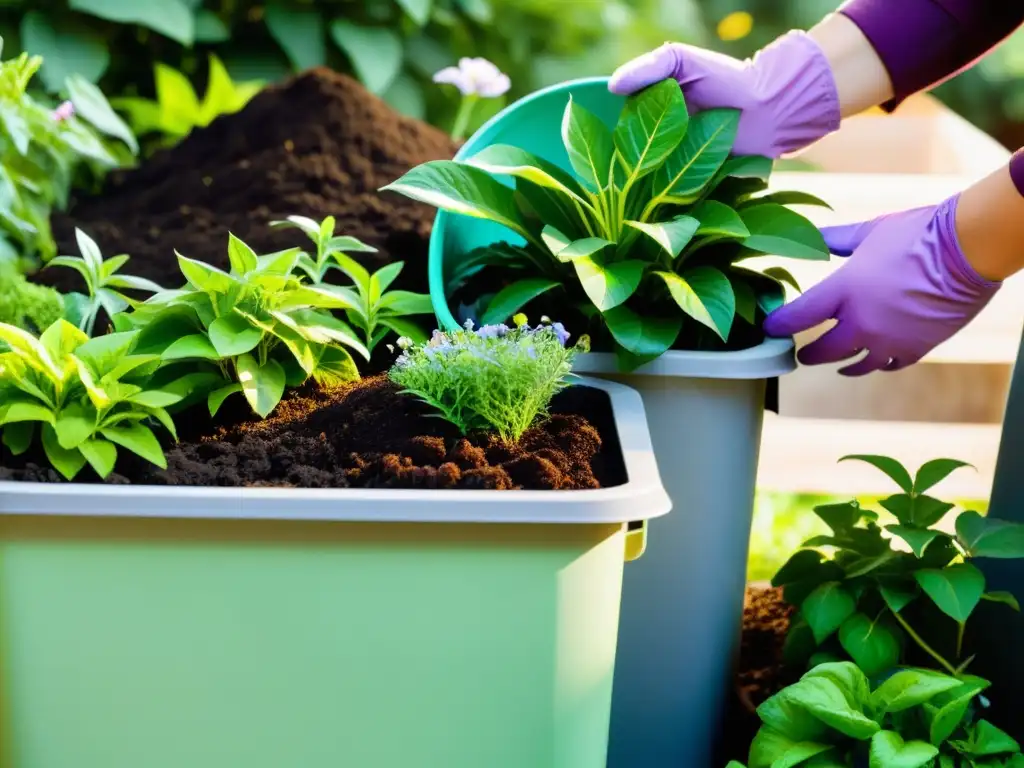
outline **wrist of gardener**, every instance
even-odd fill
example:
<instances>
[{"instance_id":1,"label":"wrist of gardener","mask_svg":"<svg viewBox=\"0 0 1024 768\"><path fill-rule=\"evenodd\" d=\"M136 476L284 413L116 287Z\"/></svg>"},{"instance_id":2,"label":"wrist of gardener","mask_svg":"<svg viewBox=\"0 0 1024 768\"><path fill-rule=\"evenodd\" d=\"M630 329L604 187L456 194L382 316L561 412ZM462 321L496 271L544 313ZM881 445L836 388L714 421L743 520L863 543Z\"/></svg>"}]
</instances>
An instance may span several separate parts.
<instances>
[{"instance_id":1,"label":"wrist of gardener","mask_svg":"<svg viewBox=\"0 0 1024 768\"><path fill-rule=\"evenodd\" d=\"M981 278L992 281L1002 281L1024 268L1024 150L1020 150L1011 159L1010 163L975 184L962 193L957 205L956 224L957 237L966 260Z\"/></svg>"}]
</instances>

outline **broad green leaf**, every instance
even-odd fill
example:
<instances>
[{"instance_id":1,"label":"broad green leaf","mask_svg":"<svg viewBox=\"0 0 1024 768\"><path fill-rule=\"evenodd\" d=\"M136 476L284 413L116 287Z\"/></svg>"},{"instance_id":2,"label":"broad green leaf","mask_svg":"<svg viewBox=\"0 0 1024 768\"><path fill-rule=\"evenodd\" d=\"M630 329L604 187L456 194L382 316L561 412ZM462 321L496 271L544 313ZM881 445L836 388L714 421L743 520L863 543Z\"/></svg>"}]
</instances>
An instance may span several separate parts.
<instances>
[{"instance_id":1,"label":"broad green leaf","mask_svg":"<svg viewBox=\"0 0 1024 768\"><path fill-rule=\"evenodd\" d=\"M524 179L542 187L555 190L581 202L584 200L579 184L573 177L554 164L517 147L503 144L497 144L489 146L464 162L492 174L505 175Z\"/></svg>"},{"instance_id":2,"label":"broad green leaf","mask_svg":"<svg viewBox=\"0 0 1024 768\"><path fill-rule=\"evenodd\" d=\"M299 333L286 325L277 325L274 330L274 335L284 344L307 377L313 373L317 365L319 347Z\"/></svg>"},{"instance_id":3,"label":"broad green leaf","mask_svg":"<svg viewBox=\"0 0 1024 768\"><path fill-rule=\"evenodd\" d=\"M569 237L556 228L550 225L546 225L541 232L541 238L552 254L557 256L559 252L566 248L572 242L572 238ZM606 245L612 244L609 241L601 240ZM599 247L606 247L602 245Z\"/></svg>"},{"instance_id":4,"label":"broad green leaf","mask_svg":"<svg viewBox=\"0 0 1024 768\"><path fill-rule=\"evenodd\" d=\"M433 6L433 0L397 0L398 3L408 16L414 21L416 25L422 27L427 23L430 17Z\"/></svg>"},{"instance_id":5,"label":"broad green leaf","mask_svg":"<svg viewBox=\"0 0 1024 768\"><path fill-rule=\"evenodd\" d=\"M313 375L314 380L320 385L326 387L336 386L359 379L359 372L352 358L345 349L338 347L325 347L321 352L317 367Z\"/></svg>"},{"instance_id":6,"label":"broad green leaf","mask_svg":"<svg viewBox=\"0 0 1024 768\"><path fill-rule=\"evenodd\" d=\"M625 224L645 234L653 240L674 259L691 240L700 227L701 222L692 216L680 215L670 221L659 223L646 223L635 221L624 221Z\"/></svg>"},{"instance_id":7,"label":"broad green leaf","mask_svg":"<svg viewBox=\"0 0 1024 768\"><path fill-rule=\"evenodd\" d=\"M839 630L839 639L843 648L867 676L874 677L895 667L900 661L900 645L898 639L888 627L875 621L858 611L844 621Z\"/></svg>"},{"instance_id":8,"label":"broad green leaf","mask_svg":"<svg viewBox=\"0 0 1024 768\"><path fill-rule=\"evenodd\" d=\"M215 267L183 256L176 251L176 255L181 272L192 286L197 289L209 293L225 293L239 283L233 276Z\"/></svg>"},{"instance_id":9,"label":"broad green leaf","mask_svg":"<svg viewBox=\"0 0 1024 768\"><path fill-rule=\"evenodd\" d=\"M915 572L915 578L923 590L942 611L959 623L965 623L977 605L985 589L985 578L981 571L969 563L960 563L941 569L926 569Z\"/></svg>"},{"instance_id":10,"label":"broad green leaf","mask_svg":"<svg viewBox=\"0 0 1024 768\"><path fill-rule=\"evenodd\" d=\"M961 686L960 680L934 671L919 669L905 669L897 672L886 680L871 694L871 706L880 714L901 712L924 703L941 694Z\"/></svg>"},{"instance_id":11,"label":"broad green leaf","mask_svg":"<svg viewBox=\"0 0 1024 768\"><path fill-rule=\"evenodd\" d=\"M384 294L378 305L378 310L385 314L409 315L428 314L434 312L430 295L414 293L406 291L396 290Z\"/></svg>"},{"instance_id":12,"label":"broad green leaf","mask_svg":"<svg viewBox=\"0 0 1024 768\"><path fill-rule=\"evenodd\" d=\"M957 469L972 466L964 462L952 459L935 459L921 466L916 475L914 482L913 491L917 494L923 493L940 482Z\"/></svg>"},{"instance_id":13,"label":"broad green leaf","mask_svg":"<svg viewBox=\"0 0 1024 768\"><path fill-rule=\"evenodd\" d=\"M381 94L390 86L400 72L403 56L401 38L391 29L384 27L359 26L343 18L337 18L330 25L331 36L337 46L347 55L358 78L372 93Z\"/></svg>"},{"instance_id":14,"label":"broad green leaf","mask_svg":"<svg viewBox=\"0 0 1024 768\"><path fill-rule=\"evenodd\" d=\"M1015 611L1020 612L1021 608L1018 600L1014 594L1004 591L996 591L982 594L982 599L987 601L1004 604L1010 607Z\"/></svg>"},{"instance_id":15,"label":"broad green leaf","mask_svg":"<svg viewBox=\"0 0 1024 768\"><path fill-rule=\"evenodd\" d=\"M773 255L802 259L827 261L830 257L828 248L820 231L808 220L799 214L780 205L766 204L740 211L741 218L751 234L743 240L744 246L752 250Z\"/></svg>"},{"instance_id":16,"label":"broad green leaf","mask_svg":"<svg viewBox=\"0 0 1024 768\"><path fill-rule=\"evenodd\" d=\"M333 309L343 309L353 311L361 315L366 312L361 298L347 287L323 284L316 286L305 286L283 293L277 302L277 308L282 311L289 311L308 308Z\"/></svg>"},{"instance_id":17,"label":"broad green leaf","mask_svg":"<svg viewBox=\"0 0 1024 768\"><path fill-rule=\"evenodd\" d=\"M165 408L177 404L183 399L182 395L177 393L158 389L153 389L140 392L127 398L128 402L140 405L149 408Z\"/></svg>"},{"instance_id":18,"label":"broad green leaf","mask_svg":"<svg viewBox=\"0 0 1024 768\"><path fill-rule=\"evenodd\" d=\"M828 726L851 738L862 740L869 738L880 729L878 723L865 715L855 703L851 701L846 691L832 679L822 676L805 676L799 682L783 690L782 695L797 703Z\"/></svg>"},{"instance_id":19,"label":"broad green leaf","mask_svg":"<svg viewBox=\"0 0 1024 768\"><path fill-rule=\"evenodd\" d=\"M180 338L174 342L162 353L161 358L166 361L195 358L213 360L217 360L222 357L205 334L194 334Z\"/></svg>"},{"instance_id":20,"label":"broad green leaf","mask_svg":"<svg viewBox=\"0 0 1024 768\"><path fill-rule=\"evenodd\" d=\"M985 757L1019 752L1020 748L1019 743L1003 731L985 720L981 720L975 725L971 740L971 755L978 757Z\"/></svg>"},{"instance_id":21,"label":"broad green leaf","mask_svg":"<svg viewBox=\"0 0 1024 768\"><path fill-rule=\"evenodd\" d=\"M285 372L279 363L272 359L262 366L248 353L237 357L236 368L243 393L253 410L262 418L266 418L279 403L284 393L285 385Z\"/></svg>"},{"instance_id":22,"label":"broad green leaf","mask_svg":"<svg viewBox=\"0 0 1024 768\"><path fill-rule=\"evenodd\" d=\"M506 321L532 300L552 289L560 286L560 282L541 278L527 278L513 283L505 287L494 296L480 322L486 324L500 323Z\"/></svg>"},{"instance_id":23,"label":"broad green leaf","mask_svg":"<svg viewBox=\"0 0 1024 768\"><path fill-rule=\"evenodd\" d=\"M747 282L731 272L728 276L734 292L736 303L736 314L748 323L752 325L756 323L757 300L756 294L752 286Z\"/></svg>"},{"instance_id":24,"label":"broad green leaf","mask_svg":"<svg viewBox=\"0 0 1024 768\"><path fill-rule=\"evenodd\" d=\"M658 169L688 135L687 126L690 121L680 85L675 79L669 78L654 84L628 97L613 134L615 148L624 162L630 179L636 180Z\"/></svg>"},{"instance_id":25,"label":"broad green leaf","mask_svg":"<svg viewBox=\"0 0 1024 768\"><path fill-rule=\"evenodd\" d=\"M863 671L855 664L848 661L824 662L814 667L804 675L802 679L821 678L829 680L843 693L849 705L858 711L862 711L870 704L870 688L868 679Z\"/></svg>"},{"instance_id":26,"label":"broad green leaf","mask_svg":"<svg viewBox=\"0 0 1024 768\"><path fill-rule=\"evenodd\" d=\"M728 159L723 165L720 174L742 179L756 179L766 183L770 176L773 165L772 159L758 155L739 155Z\"/></svg>"},{"instance_id":27,"label":"broad green leaf","mask_svg":"<svg viewBox=\"0 0 1024 768\"><path fill-rule=\"evenodd\" d=\"M600 237L589 237L570 242L560 249L555 255L558 260L564 263L573 261L580 258L587 258L595 256L608 246L615 244ZM557 246L555 239L549 231L549 247Z\"/></svg>"},{"instance_id":28,"label":"broad green leaf","mask_svg":"<svg viewBox=\"0 0 1024 768\"><path fill-rule=\"evenodd\" d=\"M98 385L87 365L76 357L72 355L69 360L74 366L80 381L86 391L89 398L97 409L105 408L109 406L111 402L111 398L105 388Z\"/></svg>"},{"instance_id":29,"label":"broad green leaf","mask_svg":"<svg viewBox=\"0 0 1024 768\"><path fill-rule=\"evenodd\" d=\"M115 445L107 440L99 439L90 439L79 445L78 449L92 467L98 476L104 479L113 471L117 457L117 450Z\"/></svg>"},{"instance_id":30,"label":"broad green leaf","mask_svg":"<svg viewBox=\"0 0 1024 768\"><path fill-rule=\"evenodd\" d=\"M746 201L742 206L747 207L772 203L782 205L801 205L823 207L833 210L831 206L826 202L812 194L800 191L780 191L759 196Z\"/></svg>"},{"instance_id":31,"label":"broad green leaf","mask_svg":"<svg viewBox=\"0 0 1024 768\"><path fill-rule=\"evenodd\" d=\"M956 521L956 530L958 539L971 557L982 557L998 559L1014 559L1024 557L1024 525L999 519L983 517L975 511L968 511L961 514Z\"/></svg>"},{"instance_id":32,"label":"broad green leaf","mask_svg":"<svg viewBox=\"0 0 1024 768\"><path fill-rule=\"evenodd\" d=\"M370 295L372 304L377 304L381 299L383 295L401 272L404 267L404 262L394 262L379 269L371 276Z\"/></svg>"},{"instance_id":33,"label":"broad green leaf","mask_svg":"<svg viewBox=\"0 0 1024 768\"><path fill-rule=\"evenodd\" d=\"M853 460L868 463L883 472L895 482L904 491L909 494L913 492L913 481L908 471L896 460L888 457L876 455L859 455L848 455L841 458L839 462Z\"/></svg>"},{"instance_id":34,"label":"broad green leaf","mask_svg":"<svg viewBox=\"0 0 1024 768\"><path fill-rule=\"evenodd\" d=\"M59 440L53 427L47 424L42 427L42 442L45 454L51 465L66 479L71 482L85 465L87 460L83 454L77 449L65 449L60 445Z\"/></svg>"},{"instance_id":35,"label":"broad green leaf","mask_svg":"<svg viewBox=\"0 0 1024 768\"><path fill-rule=\"evenodd\" d=\"M112 427L107 427L101 430L101 434L110 441L136 454L147 461L163 469L167 468L166 459L157 439L149 428L137 423L130 423Z\"/></svg>"},{"instance_id":36,"label":"broad green leaf","mask_svg":"<svg viewBox=\"0 0 1024 768\"><path fill-rule=\"evenodd\" d=\"M801 607L802 614L814 633L815 639L819 645L837 631L844 621L854 613L856 604L849 592L838 582L833 581L822 584L809 595Z\"/></svg>"},{"instance_id":37,"label":"broad green leaf","mask_svg":"<svg viewBox=\"0 0 1024 768\"><path fill-rule=\"evenodd\" d=\"M887 548L878 554L865 555L846 566L846 578L853 579L863 576L887 565L891 563L898 557L898 553Z\"/></svg>"},{"instance_id":38,"label":"broad green leaf","mask_svg":"<svg viewBox=\"0 0 1024 768\"><path fill-rule=\"evenodd\" d=\"M120 140L126 144L134 155L139 153L137 140L130 128L114 111L100 89L76 71L64 81L69 97L74 106L77 115L87 121L102 133Z\"/></svg>"},{"instance_id":39,"label":"broad green leaf","mask_svg":"<svg viewBox=\"0 0 1024 768\"><path fill-rule=\"evenodd\" d=\"M49 92L59 92L69 78L78 75L87 81L95 83L106 73L110 62L110 54L102 36L80 24L60 24L58 29L51 23L52 11L32 10L33 5L25 4L27 12L22 16L19 31L23 50L42 57L44 61L39 73L41 82Z\"/></svg>"},{"instance_id":40,"label":"broad green leaf","mask_svg":"<svg viewBox=\"0 0 1024 768\"><path fill-rule=\"evenodd\" d=\"M954 505L926 495L912 496L908 494L897 494L880 501L881 506L891 513L903 523L910 524L922 528L926 528L938 523Z\"/></svg>"},{"instance_id":41,"label":"broad green leaf","mask_svg":"<svg viewBox=\"0 0 1024 768\"><path fill-rule=\"evenodd\" d=\"M380 251L377 248L367 244L355 237L342 235L330 237L327 242L327 248L331 251L340 251L346 253L358 252L367 253L375 253Z\"/></svg>"},{"instance_id":42,"label":"broad green leaf","mask_svg":"<svg viewBox=\"0 0 1024 768\"><path fill-rule=\"evenodd\" d=\"M258 266L257 271L262 274L270 275L287 276L291 273L301 256L301 249L295 248L291 248L280 252L258 256Z\"/></svg>"},{"instance_id":43,"label":"broad green leaf","mask_svg":"<svg viewBox=\"0 0 1024 768\"><path fill-rule=\"evenodd\" d=\"M238 383L234 383L218 388L209 394L207 400L207 406L211 417L215 417L226 398L233 394L242 392L242 385Z\"/></svg>"},{"instance_id":44,"label":"broad green leaf","mask_svg":"<svg viewBox=\"0 0 1024 768\"><path fill-rule=\"evenodd\" d=\"M801 581L812 576L819 570L824 556L815 550L802 549L794 553L790 558L776 573L773 577L771 583L772 587L781 587L791 583Z\"/></svg>"},{"instance_id":45,"label":"broad green leaf","mask_svg":"<svg viewBox=\"0 0 1024 768\"><path fill-rule=\"evenodd\" d=\"M142 2L135 0L69 0L69 9L123 24L136 24L153 30L187 47L192 45L195 33L194 20L191 9L183 0L146 0Z\"/></svg>"},{"instance_id":46,"label":"broad green leaf","mask_svg":"<svg viewBox=\"0 0 1024 768\"><path fill-rule=\"evenodd\" d=\"M313 7L299 7L277 0L266 5L264 19L269 33L285 53L295 71L301 71L326 64L327 56L325 41L326 33L324 20L320 11Z\"/></svg>"},{"instance_id":47,"label":"broad green leaf","mask_svg":"<svg viewBox=\"0 0 1024 768\"><path fill-rule=\"evenodd\" d=\"M157 99L160 107L160 129L182 137L188 134L198 122L201 110L199 100L191 83L184 74L165 64L158 62L154 66L154 76Z\"/></svg>"},{"instance_id":48,"label":"broad green leaf","mask_svg":"<svg viewBox=\"0 0 1024 768\"><path fill-rule=\"evenodd\" d=\"M919 558L923 556L925 550L934 539L945 534L936 530L903 525L889 525L884 529L903 540L910 546L914 553Z\"/></svg>"},{"instance_id":49,"label":"broad green leaf","mask_svg":"<svg viewBox=\"0 0 1024 768\"><path fill-rule=\"evenodd\" d=\"M864 513L856 500L840 503L815 506L813 512L838 536L844 535L857 525Z\"/></svg>"},{"instance_id":50,"label":"broad green leaf","mask_svg":"<svg viewBox=\"0 0 1024 768\"><path fill-rule=\"evenodd\" d=\"M800 293L801 288L795 277L786 269L782 267L770 267L763 270L763 274L776 280L781 283L787 284Z\"/></svg>"},{"instance_id":51,"label":"broad green leaf","mask_svg":"<svg viewBox=\"0 0 1024 768\"><path fill-rule=\"evenodd\" d=\"M263 339L264 333L261 329L253 327L247 320L237 313L232 313L217 318L209 327L209 339L220 358L232 357L252 351Z\"/></svg>"},{"instance_id":52,"label":"broad green leaf","mask_svg":"<svg viewBox=\"0 0 1024 768\"><path fill-rule=\"evenodd\" d=\"M56 423L54 413L36 400L16 396L12 397L8 396L0 404L0 426L16 423L37 421L52 424Z\"/></svg>"},{"instance_id":53,"label":"broad green leaf","mask_svg":"<svg viewBox=\"0 0 1024 768\"><path fill-rule=\"evenodd\" d=\"M368 361L371 354L349 325L328 312L299 309L285 313L276 311L271 313L274 318L315 344L330 345L342 344L356 351ZM379 322L383 323L385 318L380 318Z\"/></svg>"},{"instance_id":54,"label":"broad green leaf","mask_svg":"<svg viewBox=\"0 0 1024 768\"><path fill-rule=\"evenodd\" d=\"M674 301L687 315L716 332L723 340L727 340L735 314L735 296L729 279L720 271L712 267L703 266L684 271L681 275L669 272L658 271L654 273L666 284Z\"/></svg>"},{"instance_id":55,"label":"broad green leaf","mask_svg":"<svg viewBox=\"0 0 1024 768\"><path fill-rule=\"evenodd\" d=\"M89 339L85 333L73 325L63 320L58 320L42 333L39 340L49 355L50 359L60 364L70 355Z\"/></svg>"},{"instance_id":56,"label":"broad green leaf","mask_svg":"<svg viewBox=\"0 0 1024 768\"><path fill-rule=\"evenodd\" d=\"M562 138L571 164L576 173L591 191L603 190L607 187L615 150L612 134L605 124L592 113L580 106L571 97L563 115L562 130Z\"/></svg>"},{"instance_id":57,"label":"broad green leaf","mask_svg":"<svg viewBox=\"0 0 1024 768\"><path fill-rule=\"evenodd\" d=\"M703 200L690 210L690 215L701 223L695 235L702 236L712 236L734 238L746 238L750 233L737 211L721 202L713 200Z\"/></svg>"},{"instance_id":58,"label":"broad green leaf","mask_svg":"<svg viewBox=\"0 0 1024 768\"><path fill-rule=\"evenodd\" d=\"M725 162L734 143L740 115L739 111L728 109L710 109L699 112L692 117L684 139L656 173L654 179L655 195L682 200L692 199L714 178Z\"/></svg>"},{"instance_id":59,"label":"broad green leaf","mask_svg":"<svg viewBox=\"0 0 1024 768\"><path fill-rule=\"evenodd\" d=\"M505 186L482 170L450 161L439 160L425 163L413 169L396 181L382 188L402 194L410 198L450 212L495 221L524 236L526 232L520 220L511 188Z\"/></svg>"},{"instance_id":60,"label":"broad green leaf","mask_svg":"<svg viewBox=\"0 0 1024 768\"><path fill-rule=\"evenodd\" d=\"M639 286L648 265L645 261L631 260L608 262L598 254L590 256L580 256L571 260L585 293L600 311L605 312L624 303L634 294ZM574 247L570 245L567 251Z\"/></svg>"},{"instance_id":61,"label":"broad green leaf","mask_svg":"<svg viewBox=\"0 0 1024 768\"><path fill-rule=\"evenodd\" d=\"M536 184L526 179L521 178L515 184L516 188L513 197L522 221L530 223L531 231L543 225L549 225L567 234L570 240L584 237L594 231L599 231L603 229L594 216L579 202L559 191Z\"/></svg>"},{"instance_id":62,"label":"broad green leaf","mask_svg":"<svg viewBox=\"0 0 1024 768\"><path fill-rule=\"evenodd\" d=\"M415 343L425 343L429 337L420 326L412 322L396 317L383 317L378 320L378 324L390 329L399 336L404 336L409 338Z\"/></svg>"},{"instance_id":63,"label":"broad green leaf","mask_svg":"<svg viewBox=\"0 0 1024 768\"><path fill-rule=\"evenodd\" d=\"M935 746L922 741L913 741L905 742L901 735L893 731L880 731L872 737L870 749L869 768L924 768L931 765L934 758L938 755L939 751Z\"/></svg>"},{"instance_id":64,"label":"broad green leaf","mask_svg":"<svg viewBox=\"0 0 1024 768\"><path fill-rule=\"evenodd\" d=\"M204 8L197 12L195 20L195 40L199 43L217 43L224 42L230 39L231 35L230 29L213 11Z\"/></svg>"},{"instance_id":65,"label":"broad green leaf","mask_svg":"<svg viewBox=\"0 0 1024 768\"><path fill-rule=\"evenodd\" d=\"M962 679L960 686L933 698L928 705L935 708L928 710L929 741L936 746L940 746L952 736L961 725L971 703L977 695L987 688L990 683L979 678Z\"/></svg>"},{"instance_id":66,"label":"broad green leaf","mask_svg":"<svg viewBox=\"0 0 1024 768\"><path fill-rule=\"evenodd\" d=\"M257 269L258 265L257 255L248 245L231 233L229 233L228 253L231 270L232 275L240 276Z\"/></svg>"},{"instance_id":67,"label":"broad green leaf","mask_svg":"<svg viewBox=\"0 0 1024 768\"><path fill-rule=\"evenodd\" d=\"M609 330L616 342L629 352L638 356L659 356L669 349L675 343L681 328L682 322L680 317L676 316L669 318L641 316L621 305L602 314Z\"/></svg>"},{"instance_id":68,"label":"broad green leaf","mask_svg":"<svg viewBox=\"0 0 1024 768\"><path fill-rule=\"evenodd\" d=\"M814 742L803 742L792 739L788 734L766 726L758 731L751 745L750 754L750 768L792 768L799 765L806 765L807 760L832 748L830 744L821 744Z\"/></svg>"},{"instance_id":69,"label":"broad green leaf","mask_svg":"<svg viewBox=\"0 0 1024 768\"><path fill-rule=\"evenodd\" d=\"M4 429L0 430L2 434L2 444L7 447L13 456L18 456L26 452L30 446L35 434L35 426L34 422L18 422L18 423L7 425Z\"/></svg>"},{"instance_id":70,"label":"broad green leaf","mask_svg":"<svg viewBox=\"0 0 1024 768\"><path fill-rule=\"evenodd\" d=\"M220 115L233 112L241 108L245 102L240 97L225 66L216 55L210 53L206 89L197 119L197 124L203 127L207 126Z\"/></svg>"},{"instance_id":71,"label":"broad green leaf","mask_svg":"<svg viewBox=\"0 0 1024 768\"><path fill-rule=\"evenodd\" d=\"M92 437L97 427L96 413L94 409L85 406L78 402L72 402L58 413L54 427L61 447L67 450L78 448L83 442Z\"/></svg>"},{"instance_id":72,"label":"broad green leaf","mask_svg":"<svg viewBox=\"0 0 1024 768\"><path fill-rule=\"evenodd\" d=\"M147 279L129 275L113 275L107 279L106 284L110 287L143 291L150 291L156 293L163 290L161 286Z\"/></svg>"}]
</instances>

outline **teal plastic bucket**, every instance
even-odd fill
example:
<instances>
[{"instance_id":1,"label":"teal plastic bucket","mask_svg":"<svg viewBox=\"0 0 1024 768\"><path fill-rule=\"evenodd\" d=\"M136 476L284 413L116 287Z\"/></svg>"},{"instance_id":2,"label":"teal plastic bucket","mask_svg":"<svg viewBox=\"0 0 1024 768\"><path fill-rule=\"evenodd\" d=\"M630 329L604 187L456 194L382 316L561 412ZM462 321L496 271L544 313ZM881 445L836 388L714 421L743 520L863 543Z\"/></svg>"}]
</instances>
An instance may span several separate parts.
<instances>
[{"instance_id":1,"label":"teal plastic bucket","mask_svg":"<svg viewBox=\"0 0 1024 768\"><path fill-rule=\"evenodd\" d=\"M540 90L506 107L478 130L458 151L454 160L466 160L487 147L496 144L509 144L519 147L553 163L572 174L572 168L561 137L561 118L570 96L581 106L592 112L608 125L614 125L624 105L624 97L609 93L607 76L570 81ZM436 217L430 241L428 269L431 300L440 325L452 331L459 325L448 305L445 289L445 273L446 259L456 259L475 248L503 240L517 245L524 242L520 236L502 225L481 219L440 211ZM499 177L509 186L514 186L511 178Z\"/></svg>"}]
</instances>

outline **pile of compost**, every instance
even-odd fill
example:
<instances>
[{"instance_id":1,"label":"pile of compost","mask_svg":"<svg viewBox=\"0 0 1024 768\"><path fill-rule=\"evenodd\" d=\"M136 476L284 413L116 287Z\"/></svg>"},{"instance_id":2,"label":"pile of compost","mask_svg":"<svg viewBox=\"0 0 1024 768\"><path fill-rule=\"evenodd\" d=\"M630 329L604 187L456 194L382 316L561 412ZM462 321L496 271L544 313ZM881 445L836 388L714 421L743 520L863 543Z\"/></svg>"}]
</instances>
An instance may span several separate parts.
<instances>
[{"instance_id":1,"label":"pile of compost","mask_svg":"<svg viewBox=\"0 0 1024 768\"><path fill-rule=\"evenodd\" d=\"M78 254L73 228L81 228L96 240L105 256L126 253L133 258L124 272L148 278L169 289L182 284L173 251L227 269L227 232L233 232L261 254L308 243L301 231L271 227L269 222L297 214L320 220L330 214L338 219L337 233L356 237L382 250L380 254L358 256L369 267L404 259L407 266L395 286L425 292L427 244L436 210L391 193L378 193L378 189L422 162L453 157L456 147L447 135L424 123L401 115L349 77L320 67L260 92L241 112L219 118L169 150L159 152L136 169L112 174L100 196L76 200L68 213L54 216L53 227L62 254ZM76 272L66 269L45 270L36 278L65 292L84 288Z\"/></svg>"},{"instance_id":2,"label":"pile of compost","mask_svg":"<svg viewBox=\"0 0 1024 768\"><path fill-rule=\"evenodd\" d=\"M209 486L265 486L318 488L410 488L425 489L560 490L598 488L623 484L627 480L607 394L587 387L572 387L555 396L550 417L536 424L513 446L503 444L492 434L461 436L456 428L412 396L399 394L398 387L381 375L331 390L308 388L285 399L271 417L212 429L210 434L178 443L167 450L168 469L161 470L122 450L117 472L106 479L108 483ZM61 478L37 451L21 457L0 456L0 480L60 482ZM76 481L99 481L88 468Z\"/></svg>"}]
</instances>

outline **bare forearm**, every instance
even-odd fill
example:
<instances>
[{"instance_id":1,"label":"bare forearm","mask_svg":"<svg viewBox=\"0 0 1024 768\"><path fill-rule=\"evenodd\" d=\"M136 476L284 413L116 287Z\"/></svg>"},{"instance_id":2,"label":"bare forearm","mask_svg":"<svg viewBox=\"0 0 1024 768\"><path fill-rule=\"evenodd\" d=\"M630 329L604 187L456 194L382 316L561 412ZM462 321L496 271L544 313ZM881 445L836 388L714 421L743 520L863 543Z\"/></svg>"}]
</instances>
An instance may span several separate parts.
<instances>
[{"instance_id":1,"label":"bare forearm","mask_svg":"<svg viewBox=\"0 0 1024 768\"><path fill-rule=\"evenodd\" d=\"M957 208L956 229L962 251L977 273L988 280L1002 281L1024 268L1024 198L1015 181L1011 165L1006 165L963 192Z\"/></svg>"},{"instance_id":2,"label":"bare forearm","mask_svg":"<svg viewBox=\"0 0 1024 768\"><path fill-rule=\"evenodd\" d=\"M831 14L809 31L810 37L816 41L826 56L835 79L843 119L890 100L893 95L893 87L884 63L868 39L855 23L842 14Z\"/></svg>"}]
</instances>

